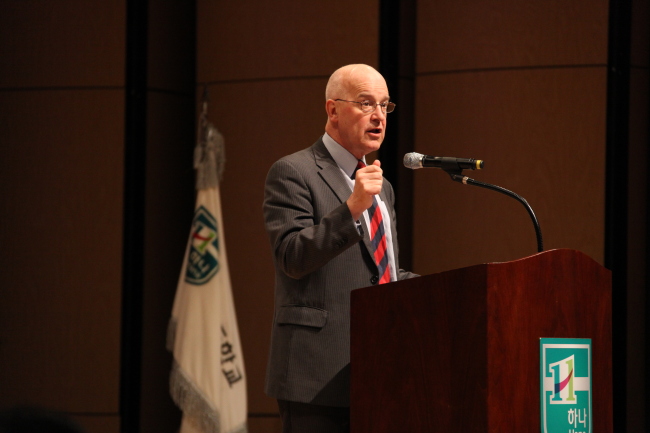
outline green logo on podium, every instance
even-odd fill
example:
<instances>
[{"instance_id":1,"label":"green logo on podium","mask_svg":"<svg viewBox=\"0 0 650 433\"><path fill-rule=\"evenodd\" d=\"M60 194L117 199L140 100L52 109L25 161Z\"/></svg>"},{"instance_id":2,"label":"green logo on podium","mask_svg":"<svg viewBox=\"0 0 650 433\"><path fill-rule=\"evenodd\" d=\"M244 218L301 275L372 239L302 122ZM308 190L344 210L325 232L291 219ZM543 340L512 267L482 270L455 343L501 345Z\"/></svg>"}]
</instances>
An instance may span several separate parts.
<instances>
[{"instance_id":1,"label":"green logo on podium","mask_svg":"<svg viewBox=\"0 0 650 433\"><path fill-rule=\"evenodd\" d=\"M591 339L564 339L542 338L540 342L540 391L541 413L541 427L543 433L592 433L592 418Z\"/></svg>"}]
</instances>

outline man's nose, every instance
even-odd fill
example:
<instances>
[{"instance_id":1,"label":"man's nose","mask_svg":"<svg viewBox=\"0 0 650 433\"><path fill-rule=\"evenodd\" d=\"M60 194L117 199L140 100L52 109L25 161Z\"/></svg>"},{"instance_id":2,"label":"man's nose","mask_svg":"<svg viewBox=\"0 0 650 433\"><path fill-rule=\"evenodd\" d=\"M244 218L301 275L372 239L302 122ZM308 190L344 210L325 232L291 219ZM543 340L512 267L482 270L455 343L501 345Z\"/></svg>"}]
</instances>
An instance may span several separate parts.
<instances>
[{"instance_id":1,"label":"man's nose","mask_svg":"<svg viewBox=\"0 0 650 433\"><path fill-rule=\"evenodd\" d=\"M385 120L387 117L387 113L384 113L381 106L377 105L375 108L374 112L373 112L371 117L374 118L375 116L380 120Z\"/></svg>"}]
</instances>

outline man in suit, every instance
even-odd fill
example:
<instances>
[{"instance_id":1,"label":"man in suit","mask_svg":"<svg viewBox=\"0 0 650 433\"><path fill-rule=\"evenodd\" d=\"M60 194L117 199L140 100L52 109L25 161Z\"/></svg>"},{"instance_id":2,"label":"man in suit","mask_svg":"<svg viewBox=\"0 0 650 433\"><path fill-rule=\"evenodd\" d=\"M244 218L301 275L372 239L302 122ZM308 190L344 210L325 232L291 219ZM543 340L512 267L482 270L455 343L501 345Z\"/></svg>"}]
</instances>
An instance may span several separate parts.
<instances>
[{"instance_id":1,"label":"man in suit","mask_svg":"<svg viewBox=\"0 0 650 433\"><path fill-rule=\"evenodd\" d=\"M281 159L272 166L266 180L264 207L265 225L270 238L275 266L275 312L266 382L266 394L277 399L285 433L349 432L350 291L354 289L415 276L399 268L393 190L389 182L383 179L380 161L365 166L365 156L379 148L384 138L388 114L393 110L385 80L375 69L366 65L347 65L333 72L326 87L327 132L310 147Z\"/></svg>"}]
</instances>

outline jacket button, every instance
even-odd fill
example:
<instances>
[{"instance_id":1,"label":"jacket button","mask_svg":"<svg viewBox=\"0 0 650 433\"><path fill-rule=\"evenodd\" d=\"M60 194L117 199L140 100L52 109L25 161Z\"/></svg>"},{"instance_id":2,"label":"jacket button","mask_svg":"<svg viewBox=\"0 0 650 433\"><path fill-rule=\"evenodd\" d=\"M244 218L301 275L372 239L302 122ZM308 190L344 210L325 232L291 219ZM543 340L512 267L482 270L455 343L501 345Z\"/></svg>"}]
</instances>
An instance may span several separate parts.
<instances>
[{"instance_id":1,"label":"jacket button","mask_svg":"<svg viewBox=\"0 0 650 433\"><path fill-rule=\"evenodd\" d=\"M371 285L372 283L373 285L377 283L379 279L376 275L372 277L370 281L371 281Z\"/></svg>"}]
</instances>

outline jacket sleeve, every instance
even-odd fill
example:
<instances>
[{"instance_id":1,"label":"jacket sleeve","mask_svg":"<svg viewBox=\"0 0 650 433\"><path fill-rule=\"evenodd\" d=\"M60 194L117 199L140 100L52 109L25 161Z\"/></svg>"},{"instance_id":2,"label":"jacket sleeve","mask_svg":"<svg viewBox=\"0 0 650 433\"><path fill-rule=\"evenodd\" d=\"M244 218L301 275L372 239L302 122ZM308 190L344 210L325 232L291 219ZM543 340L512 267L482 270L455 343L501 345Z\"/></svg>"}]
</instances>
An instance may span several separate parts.
<instances>
[{"instance_id":1,"label":"jacket sleeve","mask_svg":"<svg viewBox=\"0 0 650 433\"><path fill-rule=\"evenodd\" d=\"M314 196L315 190L308 180L307 175L288 160L280 160L272 166L267 176L265 188L264 213L266 229L269 236L276 266L291 278L299 279L320 268L333 258L360 241L363 236L357 228L346 203L342 203L321 216L316 215L315 206L321 202Z\"/></svg>"}]
</instances>

